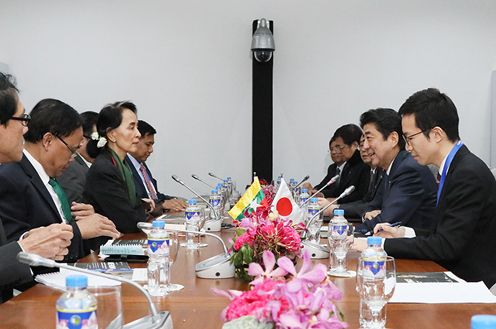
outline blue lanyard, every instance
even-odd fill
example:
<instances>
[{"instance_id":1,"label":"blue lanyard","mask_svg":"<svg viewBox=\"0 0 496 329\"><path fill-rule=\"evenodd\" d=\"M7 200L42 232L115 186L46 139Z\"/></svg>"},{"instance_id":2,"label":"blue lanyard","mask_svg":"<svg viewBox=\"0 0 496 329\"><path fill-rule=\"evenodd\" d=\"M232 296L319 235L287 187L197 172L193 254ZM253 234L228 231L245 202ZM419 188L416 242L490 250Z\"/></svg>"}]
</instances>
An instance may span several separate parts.
<instances>
[{"instance_id":1,"label":"blue lanyard","mask_svg":"<svg viewBox=\"0 0 496 329\"><path fill-rule=\"evenodd\" d=\"M462 141L458 141L449 153L445 163L444 166L439 184L437 195L436 208L438 205L441 193L442 192L447 173L447 171L454 157L459 149L463 146L463 142Z\"/></svg>"}]
</instances>

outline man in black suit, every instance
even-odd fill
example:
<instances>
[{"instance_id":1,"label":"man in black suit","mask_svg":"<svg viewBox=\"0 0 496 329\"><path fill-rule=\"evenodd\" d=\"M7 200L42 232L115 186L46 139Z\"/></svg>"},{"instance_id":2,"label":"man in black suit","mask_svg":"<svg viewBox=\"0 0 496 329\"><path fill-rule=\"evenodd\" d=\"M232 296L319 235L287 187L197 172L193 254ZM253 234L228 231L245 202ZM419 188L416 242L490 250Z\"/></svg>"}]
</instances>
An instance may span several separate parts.
<instances>
[{"instance_id":1,"label":"man in black suit","mask_svg":"<svg viewBox=\"0 0 496 329\"><path fill-rule=\"evenodd\" d=\"M370 166L369 173L368 188L361 200L336 204L329 207L324 211L324 216L332 216L333 210L339 208L345 210L345 216L349 221L355 219L360 220L372 201L377 198L375 202L381 202L377 200L382 200L382 192L383 188L382 179L384 172L381 168L376 167L372 167L370 158L367 151L363 147L365 137L362 135L360 139L359 149L362 160L367 166ZM319 204L323 207L329 203L324 199L319 197Z\"/></svg>"},{"instance_id":2,"label":"man in black suit","mask_svg":"<svg viewBox=\"0 0 496 329\"><path fill-rule=\"evenodd\" d=\"M125 160L128 164L132 171L137 193L140 198L145 198L153 200L154 209L150 212L154 215L160 215L164 210L177 211L184 211L187 205L184 200L179 199L163 194L158 191L157 183L145 162L153 152L153 147L155 142L154 137L156 130L149 124L142 120L138 120L138 129L141 135L136 151L128 154Z\"/></svg>"},{"instance_id":3,"label":"man in black suit","mask_svg":"<svg viewBox=\"0 0 496 329\"><path fill-rule=\"evenodd\" d=\"M68 252L67 248L73 236L71 225L62 224L53 224L47 227L40 227L26 232L19 240L8 242L4 230L3 224L0 217L0 304L12 297L12 287L32 281L32 274L28 265L19 263L16 258L17 254L22 251L37 254L50 259L61 260ZM0 73L0 163L4 164L20 160L22 156L23 142L23 135L27 130L27 124L30 117L24 113L24 107L19 98L18 91L14 84L11 76Z\"/></svg>"},{"instance_id":4,"label":"man in black suit","mask_svg":"<svg viewBox=\"0 0 496 329\"><path fill-rule=\"evenodd\" d=\"M420 164L434 164L439 167L440 181L437 197L437 207L436 212L437 224L433 232L405 227L390 227L386 225L377 225L376 232L380 230L384 237L403 237L394 239L385 239L384 248L389 255L400 258L427 259L435 261L466 281L483 281L496 294L496 182L491 172L483 161L469 151L460 139L458 130L459 120L456 108L450 98L436 89L431 88L414 93L400 108L404 137L407 142L407 149Z\"/></svg>"},{"instance_id":5,"label":"man in black suit","mask_svg":"<svg viewBox=\"0 0 496 329\"><path fill-rule=\"evenodd\" d=\"M115 225L107 218L95 213L91 205L77 204L70 205L60 185L54 177L59 176L72 160L78 149L82 139L81 121L77 112L68 105L60 101L52 99L46 99L39 102L31 112L31 118L25 138L24 154L20 162L0 166L0 217L3 223L7 240L14 241L20 238L25 232L38 227L58 223L65 223L71 225L74 235L65 261L74 261L83 256L89 251L83 244L83 240L101 236L119 237L120 233L115 229Z\"/></svg>"},{"instance_id":6,"label":"man in black suit","mask_svg":"<svg viewBox=\"0 0 496 329\"><path fill-rule=\"evenodd\" d=\"M333 163L328 166L327 173L323 180L319 183L313 187L311 183L306 182L301 186L309 190L309 194L313 194L317 191L324 187L326 183L327 183L335 176L343 170L345 163L345 161L341 152L339 148L336 147L336 142L334 136L329 140L329 151L331 159Z\"/></svg>"},{"instance_id":7,"label":"man in black suit","mask_svg":"<svg viewBox=\"0 0 496 329\"><path fill-rule=\"evenodd\" d=\"M91 111L87 111L80 114L83 130L83 138L76 156L69 166L57 179L64 190L70 203L74 202L83 203L83 193L86 180L86 175L91 165L95 159L89 155L86 148L88 143L91 139L92 134L96 132L96 123L98 119L98 113Z\"/></svg>"},{"instance_id":8,"label":"man in black suit","mask_svg":"<svg viewBox=\"0 0 496 329\"><path fill-rule=\"evenodd\" d=\"M383 179L383 193L381 202L373 203L369 206L369 210L381 209L371 217L367 217L363 224L357 227L358 232L365 232L372 231L375 225L382 222L399 223L420 229L431 230L435 227L435 219L434 215L437 185L434 178L428 167L418 164L404 148L405 143L402 137L401 118L397 112L391 109L379 108L363 113L360 118L360 122L365 135L364 148L371 158L371 165L382 168L385 172Z\"/></svg>"}]
</instances>

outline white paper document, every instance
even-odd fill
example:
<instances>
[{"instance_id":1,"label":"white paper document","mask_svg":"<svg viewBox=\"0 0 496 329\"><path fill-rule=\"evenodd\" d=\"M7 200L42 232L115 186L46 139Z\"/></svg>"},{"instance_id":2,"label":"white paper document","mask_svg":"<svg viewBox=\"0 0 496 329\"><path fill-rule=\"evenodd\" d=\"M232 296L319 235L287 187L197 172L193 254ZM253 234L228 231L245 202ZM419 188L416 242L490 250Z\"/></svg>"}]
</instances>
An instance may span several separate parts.
<instances>
[{"instance_id":1,"label":"white paper document","mask_svg":"<svg viewBox=\"0 0 496 329\"><path fill-rule=\"evenodd\" d=\"M433 304L456 303L496 303L496 297L488 289L483 282L438 282L436 283L397 283L394 294L389 303L422 303Z\"/></svg>"}]
</instances>

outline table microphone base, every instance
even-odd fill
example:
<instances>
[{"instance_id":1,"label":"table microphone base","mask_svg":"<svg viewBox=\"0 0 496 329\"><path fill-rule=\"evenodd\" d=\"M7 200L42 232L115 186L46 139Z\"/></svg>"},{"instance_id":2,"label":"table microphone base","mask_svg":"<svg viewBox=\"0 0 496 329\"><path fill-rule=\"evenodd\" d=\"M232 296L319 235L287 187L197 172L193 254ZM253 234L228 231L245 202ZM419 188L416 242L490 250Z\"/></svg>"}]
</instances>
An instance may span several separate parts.
<instances>
[{"instance_id":1,"label":"table microphone base","mask_svg":"<svg viewBox=\"0 0 496 329\"><path fill-rule=\"evenodd\" d=\"M222 220L209 220L205 222L204 227L203 227L205 231L210 232L220 232L221 230L221 228Z\"/></svg>"},{"instance_id":2,"label":"table microphone base","mask_svg":"<svg viewBox=\"0 0 496 329\"><path fill-rule=\"evenodd\" d=\"M234 273L235 269L233 265L230 260L232 255L220 254L219 255L209 258L197 264L195 268L196 272L196 276L201 277L199 278L214 279L230 278L234 277Z\"/></svg>"},{"instance_id":3,"label":"table microphone base","mask_svg":"<svg viewBox=\"0 0 496 329\"><path fill-rule=\"evenodd\" d=\"M322 259L329 258L330 256L329 250L325 247L321 245L306 241L302 242L303 247L303 251L308 251L312 259Z\"/></svg>"},{"instance_id":4,"label":"table microphone base","mask_svg":"<svg viewBox=\"0 0 496 329\"><path fill-rule=\"evenodd\" d=\"M136 320L123 326L122 329L173 329L173 323L171 315L166 311L159 312L154 318L150 315Z\"/></svg>"}]
</instances>

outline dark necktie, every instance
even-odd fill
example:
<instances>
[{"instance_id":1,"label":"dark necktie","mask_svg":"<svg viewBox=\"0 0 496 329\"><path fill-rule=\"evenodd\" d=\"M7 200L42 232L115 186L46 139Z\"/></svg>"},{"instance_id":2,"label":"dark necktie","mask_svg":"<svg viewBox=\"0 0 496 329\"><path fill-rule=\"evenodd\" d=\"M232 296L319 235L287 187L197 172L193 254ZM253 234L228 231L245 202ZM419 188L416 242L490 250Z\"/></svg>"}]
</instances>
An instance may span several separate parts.
<instances>
[{"instance_id":1,"label":"dark necktie","mask_svg":"<svg viewBox=\"0 0 496 329\"><path fill-rule=\"evenodd\" d=\"M374 190L375 185L377 178L377 170L370 169L370 176L369 183L366 195L366 199L368 200L369 198L371 201Z\"/></svg>"},{"instance_id":2,"label":"dark necktie","mask_svg":"<svg viewBox=\"0 0 496 329\"><path fill-rule=\"evenodd\" d=\"M149 193L150 198L156 201L157 199L157 193L146 168L143 162L140 165L140 172L141 172L145 182L147 189Z\"/></svg>"},{"instance_id":3,"label":"dark necktie","mask_svg":"<svg viewBox=\"0 0 496 329\"><path fill-rule=\"evenodd\" d=\"M55 178L50 178L49 181L49 185L52 186L52 187L60 201L63 214L67 222L72 222L73 220L70 205L66 195L61 186Z\"/></svg>"},{"instance_id":4,"label":"dark necktie","mask_svg":"<svg viewBox=\"0 0 496 329\"><path fill-rule=\"evenodd\" d=\"M339 175L339 176L336 182L336 185L339 185L341 177L341 171L339 167L337 167L336 170L336 174Z\"/></svg>"}]
</instances>

